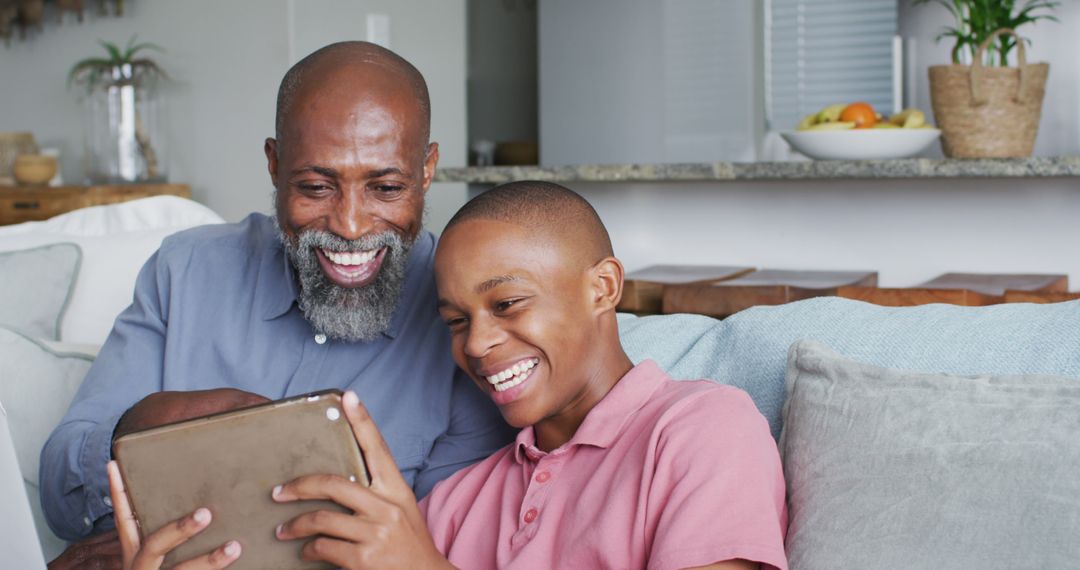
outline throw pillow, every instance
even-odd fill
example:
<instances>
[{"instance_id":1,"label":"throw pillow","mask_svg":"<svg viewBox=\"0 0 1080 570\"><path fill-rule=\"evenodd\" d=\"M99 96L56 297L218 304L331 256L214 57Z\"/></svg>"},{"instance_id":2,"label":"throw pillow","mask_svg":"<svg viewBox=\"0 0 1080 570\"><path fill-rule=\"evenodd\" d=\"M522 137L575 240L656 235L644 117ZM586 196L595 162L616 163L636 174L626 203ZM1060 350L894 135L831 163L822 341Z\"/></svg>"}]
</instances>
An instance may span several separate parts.
<instances>
[{"instance_id":1,"label":"throw pillow","mask_svg":"<svg viewBox=\"0 0 1080 570\"><path fill-rule=\"evenodd\" d=\"M50 560L63 551L66 543L51 533L41 510L38 487L40 452L45 442L66 411L94 358L93 348L42 341L0 325L0 361L3 365L3 373L0 377L0 400L6 410L12 439L46 560Z\"/></svg>"},{"instance_id":2,"label":"throw pillow","mask_svg":"<svg viewBox=\"0 0 1080 570\"><path fill-rule=\"evenodd\" d=\"M791 568L970 568L1071 567L1080 556L1077 530L1080 526L1080 438L1080 382L1074 379L1040 375L966 376L912 373L853 362L818 343L805 341L794 344L789 353L783 434L780 443L788 489L789 521L787 548Z\"/></svg>"},{"instance_id":3,"label":"throw pillow","mask_svg":"<svg viewBox=\"0 0 1080 570\"><path fill-rule=\"evenodd\" d=\"M47 220L0 227L0 252L60 242L75 242L81 247L84 255L82 267L67 314L63 318L59 337L62 341L86 344L103 344L118 314L132 302L135 281L139 270L159 246L163 238L175 232L199 225L224 222L222 218L204 206L191 200L170 196L159 196L115 204L80 209Z\"/></svg>"},{"instance_id":4,"label":"throw pillow","mask_svg":"<svg viewBox=\"0 0 1080 570\"><path fill-rule=\"evenodd\" d=\"M82 255L80 248L72 243L58 243L24 250L0 253L0 275L5 276L0 282L0 323L20 329L31 335L58 340L61 320L69 304L80 266Z\"/></svg>"}]
</instances>

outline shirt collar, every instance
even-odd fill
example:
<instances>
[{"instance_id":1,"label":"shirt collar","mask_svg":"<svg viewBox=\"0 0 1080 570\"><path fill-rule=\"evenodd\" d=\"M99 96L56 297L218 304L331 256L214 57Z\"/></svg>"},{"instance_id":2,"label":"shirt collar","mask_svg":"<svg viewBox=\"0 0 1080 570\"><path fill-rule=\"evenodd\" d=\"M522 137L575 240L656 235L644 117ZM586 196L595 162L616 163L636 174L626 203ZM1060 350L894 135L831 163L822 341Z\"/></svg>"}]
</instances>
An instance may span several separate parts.
<instances>
[{"instance_id":1,"label":"shirt collar","mask_svg":"<svg viewBox=\"0 0 1080 570\"><path fill-rule=\"evenodd\" d=\"M597 404L590 410L574 435L568 442L550 453L559 453L563 450L575 445L588 445L603 448L607 448L611 446L638 410L642 408L668 377L653 360L644 360L627 372ZM547 454L537 448L535 434L532 425L519 432L514 445L514 456L518 463L523 463L527 459L535 461Z\"/></svg>"},{"instance_id":2,"label":"shirt collar","mask_svg":"<svg viewBox=\"0 0 1080 570\"><path fill-rule=\"evenodd\" d=\"M261 306L261 312L264 320L271 320L286 314L298 300L298 288L294 270L273 227L274 219L264 216L265 230L262 237L265 243L256 284L256 296Z\"/></svg>"},{"instance_id":3,"label":"shirt collar","mask_svg":"<svg viewBox=\"0 0 1080 570\"><path fill-rule=\"evenodd\" d=\"M272 241L270 247L265 248L259 275L257 295L261 300L263 320L270 320L286 315L298 301L299 289L294 268L285 253L284 248L272 226L274 222L271 218L266 218L269 228L269 237ZM392 339L398 335L405 319L406 307L417 293L416 289L423 280L425 270L430 275L433 271L432 255L434 244L434 237L429 232L423 231L417 238L410 251L402 293L388 327L382 334Z\"/></svg>"}]
</instances>

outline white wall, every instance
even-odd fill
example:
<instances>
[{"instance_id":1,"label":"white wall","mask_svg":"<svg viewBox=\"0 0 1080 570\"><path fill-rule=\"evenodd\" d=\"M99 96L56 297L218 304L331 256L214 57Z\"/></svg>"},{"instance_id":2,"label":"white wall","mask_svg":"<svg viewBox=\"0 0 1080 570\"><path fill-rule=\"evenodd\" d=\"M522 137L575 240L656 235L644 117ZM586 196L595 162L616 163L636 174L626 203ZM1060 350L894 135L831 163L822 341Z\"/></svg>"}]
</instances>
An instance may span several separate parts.
<instances>
[{"instance_id":1,"label":"white wall","mask_svg":"<svg viewBox=\"0 0 1080 570\"><path fill-rule=\"evenodd\" d=\"M74 93L65 91L66 72L76 60L99 54L98 38L124 43L133 33L168 50L156 57L174 80L167 86L169 138L169 179L191 185L194 198L234 221L253 211L269 211L272 190L262 150L264 138L272 136L277 85L290 64L319 47L343 39L366 39L366 16L369 12L391 16L391 48L416 65L428 80L433 106L432 137L441 143L442 165L465 165L465 0L269 0L141 0L126 3L123 18L91 18L79 25L71 14L62 25L48 23L44 31L28 41L13 41L0 55L0 131L32 130L41 145L61 147L64 179L75 183L82 181L81 110ZM441 184L429 192L429 223L439 229L465 199L465 186Z\"/></svg>"},{"instance_id":2,"label":"white wall","mask_svg":"<svg viewBox=\"0 0 1080 570\"><path fill-rule=\"evenodd\" d=\"M1069 273L1073 289L1080 289L1080 259L1075 252L1080 240L1080 187L1074 179L1022 179L1018 180L838 181L790 181L726 183L616 184L570 184L595 206L610 231L616 254L630 270L653 264L684 264L745 265L769 268L879 270L882 286L909 286L947 271Z\"/></svg>"}]
</instances>

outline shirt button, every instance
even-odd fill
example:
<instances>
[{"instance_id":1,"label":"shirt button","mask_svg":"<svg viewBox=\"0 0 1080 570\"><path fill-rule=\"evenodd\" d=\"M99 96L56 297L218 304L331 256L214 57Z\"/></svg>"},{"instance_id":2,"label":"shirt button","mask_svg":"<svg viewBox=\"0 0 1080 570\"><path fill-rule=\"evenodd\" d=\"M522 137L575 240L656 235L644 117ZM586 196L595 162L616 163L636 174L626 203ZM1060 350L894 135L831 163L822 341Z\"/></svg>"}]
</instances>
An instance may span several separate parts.
<instances>
[{"instance_id":1,"label":"shirt button","mask_svg":"<svg viewBox=\"0 0 1080 570\"><path fill-rule=\"evenodd\" d=\"M84 517L83 522L86 527L91 527L94 525L89 517Z\"/></svg>"},{"instance_id":2,"label":"shirt button","mask_svg":"<svg viewBox=\"0 0 1080 570\"><path fill-rule=\"evenodd\" d=\"M547 471L542 471L535 476L535 480L539 483L543 483L547 481L551 478L551 473Z\"/></svg>"},{"instance_id":3,"label":"shirt button","mask_svg":"<svg viewBox=\"0 0 1080 570\"><path fill-rule=\"evenodd\" d=\"M317 344L321 345L325 343L327 339L326 335L321 333L315 335L314 339Z\"/></svg>"},{"instance_id":4,"label":"shirt button","mask_svg":"<svg viewBox=\"0 0 1080 570\"><path fill-rule=\"evenodd\" d=\"M537 518L538 512L536 508L530 508L525 514L523 518L526 523L531 523Z\"/></svg>"},{"instance_id":5,"label":"shirt button","mask_svg":"<svg viewBox=\"0 0 1080 570\"><path fill-rule=\"evenodd\" d=\"M113 507L113 504L111 499L109 496L105 496L103 499L104 504L109 507Z\"/></svg>"}]
</instances>

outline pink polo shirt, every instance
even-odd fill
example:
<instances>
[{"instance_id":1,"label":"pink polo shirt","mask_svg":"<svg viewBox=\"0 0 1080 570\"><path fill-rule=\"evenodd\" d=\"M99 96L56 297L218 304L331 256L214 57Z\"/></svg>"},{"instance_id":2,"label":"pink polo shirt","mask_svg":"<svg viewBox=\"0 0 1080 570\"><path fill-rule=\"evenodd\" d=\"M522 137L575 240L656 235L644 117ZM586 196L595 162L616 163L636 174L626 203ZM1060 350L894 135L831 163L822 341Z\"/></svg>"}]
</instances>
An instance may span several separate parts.
<instances>
[{"instance_id":1,"label":"pink polo shirt","mask_svg":"<svg viewBox=\"0 0 1080 570\"><path fill-rule=\"evenodd\" d=\"M420 504L437 547L458 567L472 569L503 568L570 569L680 569L740 558L787 569L783 540L786 527L785 487L778 451L767 424L745 391L705 381L673 381L652 361L644 361L629 371L590 412L572 439L549 454L537 449L532 427L522 429L514 443L440 483Z\"/></svg>"}]
</instances>

